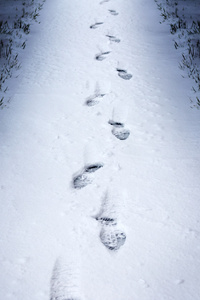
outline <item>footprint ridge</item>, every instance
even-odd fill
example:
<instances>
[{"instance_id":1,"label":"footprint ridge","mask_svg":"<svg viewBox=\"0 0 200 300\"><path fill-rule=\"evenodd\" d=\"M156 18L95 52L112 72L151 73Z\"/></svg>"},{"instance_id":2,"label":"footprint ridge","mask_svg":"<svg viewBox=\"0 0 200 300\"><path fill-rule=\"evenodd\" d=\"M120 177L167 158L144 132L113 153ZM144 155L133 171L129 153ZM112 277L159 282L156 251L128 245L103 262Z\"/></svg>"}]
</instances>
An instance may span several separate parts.
<instances>
[{"instance_id":1,"label":"footprint ridge","mask_svg":"<svg viewBox=\"0 0 200 300\"><path fill-rule=\"evenodd\" d=\"M102 22L97 22L95 23L91 25L90 24L90 29L95 29L99 27L101 25L105 23Z\"/></svg>"},{"instance_id":2,"label":"footprint ridge","mask_svg":"<svg viewBox=\"0 0 200 300\"><path fill-rule=\"evenodd\" d=\"M114 36L110 35L106 35L106 37L108 37L111 42L113 42L120 43L120 39Z\"/></svg>"},{"instance_id":3,"label":"footprint ridge","mask_svg":"<svg viewBox=\"0 0 200 300\"><path fill-rule=\"evenodd\" d=\"M111 53L110 51L105 51L107 52L102 52L96 55L95 58L97 61L104 61L102 60L106 59L107 55Z\"/></svg>"},{"instance_id":4,"label":"footprint ridge","mask_svg":"<svg viewBox=\"0 0 200 300\"><path fill-rule=\"evenodd\" d=\"M120 13L118 13L114 10L112 9L107 10L109 11L111 15L116 16L119 14Z\"/></svg>"}]
</instances>

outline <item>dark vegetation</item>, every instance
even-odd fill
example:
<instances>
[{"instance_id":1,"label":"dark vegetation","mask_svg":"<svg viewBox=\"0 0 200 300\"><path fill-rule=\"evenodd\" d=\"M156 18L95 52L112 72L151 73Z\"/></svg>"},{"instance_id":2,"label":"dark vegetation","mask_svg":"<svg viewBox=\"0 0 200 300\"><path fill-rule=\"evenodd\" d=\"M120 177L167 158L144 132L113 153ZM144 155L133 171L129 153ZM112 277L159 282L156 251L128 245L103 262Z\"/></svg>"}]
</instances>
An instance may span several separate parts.
<instances>
[{"instance_id":1,"label":"dark vegetation","mask_svg":"<svg viewBox=\"0 0 200 300\"><path fill-rule=\"evenodd\" d=\"M13 75L17 76L16 70L19 70L21 66L19 59L19 49L25 49L26 46L27 36L30 32L31 25L34 21L38 22L37 20L44 3L47 0L5 0L7 1L0 0L0 108L6 106L5 102L8 101L6 94L7 90L8 92L7 80L13 76Z\"/></svg>"},{"instance_id":2,"label":"dark vegetation","mask_svg":"<svg viewBox=\"0 0 200 300\"><path fill-rule=\"evenodd\" d=\"M196 0L155 0L157 6L160 11L163 18L163 22L167 22L169 25L171 34L174 36L174 44L175 48L181 50L181 60L179 64L180 69L184 70L183 74L187 74L193 81L192 91L192 95L190 99L194 106L200 109L200 43L200 1Z\"/></svg>"}]
</instances>

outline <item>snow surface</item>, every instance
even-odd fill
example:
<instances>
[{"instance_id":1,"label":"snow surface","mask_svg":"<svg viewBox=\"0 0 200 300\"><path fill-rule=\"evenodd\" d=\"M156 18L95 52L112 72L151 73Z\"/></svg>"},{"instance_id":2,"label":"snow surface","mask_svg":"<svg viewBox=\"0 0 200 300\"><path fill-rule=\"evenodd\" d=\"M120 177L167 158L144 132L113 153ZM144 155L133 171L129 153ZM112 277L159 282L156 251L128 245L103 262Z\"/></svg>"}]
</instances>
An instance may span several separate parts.
<instances>
[{"instance_id":1,"label":"snow surface","mask_svg":"<svg viewBox=\"0 0 200 300\"><path fill-rule=\"evenodd\" d=\"M21 63L18 59L19 50L25 49L27 36L30 32L31 23L36 22L44 3L47 0L7 0L5 1L0 1L0 105L1 109L5 107L10 100L7 96L8 87L7 84L7 80L13 76L17 77L19 75L17 71L21 68Z\"/></svg>"},{"instance_id":2,"label":"snow surface","mask_svg":"<svg viewBox=\"0 0 200 300\"><path fill-rule=\"evenodd\" d=\"M1 171L0 187L1 195L0 218L1 222L0 257L1 262L0 289L0 299L19 300L67 300L72 299L103 300L198 300L200 293L200 245L199 174L200 164L199 111L189 107L188 92L191 87L191 80L182 78L178 65L178 54L173 47L173 42L166 25L159 25L160 17L155 2L147 0L112 0L108 1L94 0L48 0L41 13L41 25L35 24L29 37L26 49L21 54L23 65L21 77L9 81L13 100L8 108L1 111L0 137L1 141L0 159ZM111 237L117 231L125 234L126 239L116 251L108 249L102 241L106 231ZM110 124L109 121L121 122L130 134L124 141L112 134L121 129ZM87 186L75 189L73 179L80 175L86 176ZM116 69L126 70L132 77L125 81ZM86 169L93 164L101 164L101 168L92 173ZM117 43L106 35L117 37ZM89 98L94 105L86 105ZM102 60L95 59L100 53ZM114 219L113 223L104 219Z\"/></svg>"},{"instance_id":3,"label":"snow surface","mask_svg":"<svg viewBox=\"0 0 200 300\"><path fill-rule=\"evenodd\" d=\"M193 106L199 109L200 105L199 96L199 85L200 81L199 77L200 69L199 71L200 61L200 38L199 40L200 27L199 16L200 4L198 0L192 0L194 1L186 0L155 0L156 3L162 17L163 21L168 23L170 31L173 35L174 47L178 50L180 54L179 63L179 68L184 70L182 76L187 76L193 79L190 101L193 103Z\"/></svg>"}]
</instances>

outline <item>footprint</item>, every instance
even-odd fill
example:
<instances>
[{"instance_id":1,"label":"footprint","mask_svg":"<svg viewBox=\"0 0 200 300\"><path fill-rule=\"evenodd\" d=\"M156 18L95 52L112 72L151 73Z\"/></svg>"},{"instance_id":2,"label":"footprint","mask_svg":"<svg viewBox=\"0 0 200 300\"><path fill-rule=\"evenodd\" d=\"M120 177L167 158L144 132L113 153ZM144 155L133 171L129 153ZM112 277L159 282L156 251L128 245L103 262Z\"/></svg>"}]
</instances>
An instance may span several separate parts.
<instances>
[{"instance_id":1,"label":"footprint","mask_svg":"<svg viewBox=\"0 0 200 300\"><path fill-rule=\"evenodd\" d=\"M121 140L125 140L129 137L130 133L130 131L129 130L124 128L124 124L120 122L116 122L112 120L108 120L110 121L108 123L114 127L112 130L112 134L117 138Z\"/></svg>"},{"instance_id":2,"label":"footprint","mask_svg":"<svg viewBox=\"0 0 200 300\"><path fill-rule=\"evenodd\" d=\"M96 55L95 58L97 61L103 61L107 56L110 52L111 51L106 51L108 52L103 52L99 54Z\"/></svg>"},{"instance_id":3,"label":"footprint","mask_svg":"<svg viewBox=\"0 0 200 300\"><path fill-rule=\"evenodd\" d=\"M89 184L92 183L92 179L90 174L95 172L104 166L103 165L102 163L98 163L96 164L92 164L85 167L81 173L73 178L73 187L76 189L81 189L85 187Z\"/></svg>"},{"instance_id":4,"label":"footprint","mask_svg":"<svg viewBox=\"0 0 200 300\"><path fill-rule=\"evenodd\" d=\"M94 95L89 96L86 100L85 104L88 106L93 106L99 103L99 101L107 94L101 93L100 88L98 83L96 83L96 87L95 90Z\"/></svg>"},{"instance_id":5,"label":"footprint","mask_svg":"<svg viewBox=\"0 0 200 300\"><path fill-rule=\"evenodd\" d=\"M95 95L88 97L85 103L87 106L93 106L99 103L99 100L105 96L105 94L95 94Z\"/></svg>"},{"instance_id":6,"label":"footprint","mask_svg":"<svg viewBox=\"0 0 200 300\"><path fill-rule=\"evenodd\" d=\"M115 251L119 249L125 242L126 238L126 235L122 230L118 229L118 226L116 214L116 208L114 204L115 203L111 203L108 197L107 192L104 198L103 197L103 202L101 206L100 212L95 216L95 219L101 224L100 239L104 246L108 248L109 250L113 250Z\"/></svg>"},{"instance_id":7,"label":"footprint","mask_svg":"<svg viewBox=\"0 0 200 300\"><path fill-rule=\"evenodd\" d=\"M120 39L119 39L114 36L110 35L106 35L109 39L112 43L113 42L120 43Z\"/></svg>"},{"instance_id":8,"label":"footprint","mask_svg":"<svg viewBox=\"0 0 200 300\"><path fill-rule=\"evenodd\" d=\"M95 29L99 27L99 26L103 24L103 22L97 22L89 27L92 29Z\"/></svg>"},{"instance_id":9,"label":"footprint","mask_svg":"<svg viewBox=\"0 0 200 300\"><path fill-rule=\"evenodd\" d=\"M75 189L80 189L86 187L89 183L90 185L91 181L86 175L87 174L81 174L79 175L75 177L74 177L73 181L73 185Z\"/></svg>"},{"instance_id":10,"label":"footprint","mask_svg":"<svg viewBox=\"0 0 200 300\"><path fill-rule=\"evenodd\" d=\"M126 129L117 128L113 128L112 133L115 137L121 140L125 140L129 137L130 133L130 131Z\"/></svg>"},{"instance_id":11,"label":"footprint","mask_svg":"<svg viewBox=\"0 0 200 300\"><path fill-rule=\"evenodd\" d=\"M100 237L101 241L104 245L106 247L110 250L115 251L119 249L124 244L126 240L126 236L124 232L122 230L118 230L113 227L108 226L104 226L106 227L103 227L100 233Z\"/></svg>"},{"instance_id":12,"label":"footprint","mask_svg":"<svg viewBox=\"0 0 200 300\"><path fill-rule=\"evenodd\" d=\"M118 73L118 76L125 80L130 80L132 77L132 75L128 73L127 72L126 70L122 69L116 69Z\"/></svg>"},{"instance_id":13,"label":"footprint","mask_svg":"<svg viewBox=\"0 0 200 300\"><path fill-rule=\"evenodd\" d=\"M120 13L118 13L114 10L109 10L110 14L116 16L119 14Z\"/></svg>"},{"instance_id":14,"label":"footprint","mask_svg":"<svg viewBox=\"0 0 200 300\"><path fill-rule=\"evenodd\" d=\"M59 260L57 260L54 267L52 276L51 280L50 293L50 300L81 300L78 289L78 279L73 269L69 266L64 264Z\"/></svg>"}]
</instances>

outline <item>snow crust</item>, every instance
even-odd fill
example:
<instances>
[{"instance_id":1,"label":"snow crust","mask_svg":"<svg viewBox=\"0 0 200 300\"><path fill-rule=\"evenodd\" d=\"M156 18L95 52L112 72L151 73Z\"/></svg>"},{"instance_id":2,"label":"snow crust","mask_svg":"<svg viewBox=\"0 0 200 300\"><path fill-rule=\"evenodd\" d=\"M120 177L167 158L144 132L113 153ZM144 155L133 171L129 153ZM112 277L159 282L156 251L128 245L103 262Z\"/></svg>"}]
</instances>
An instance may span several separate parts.
<instances>
[{"instance_id":1,"label":"snow crust","mask_svg":"<svg viewBox=\"0 0 200 300\"><path fill-rule=\"evenodd\" d=\"M19 300L65 300L69 299L106 300L198 300L200 293L200 247L199 172L200 166L199 111L190 108L188 97L191 81L181 77L178 67L178 55L174 48L167 26L159 24L160 19L155 2L146 0L112 0L108 1L92 0L48 0L41 13L41 24L34 25L23 54L23 67L21 77L9 82L13 95L10 107L1 111L0 141L0 164L1 168L0 189L1 196L0 209L1 234L0 259L1 268L0 283L0 299ZM101 242L102 230L114 233L120 231L126 235L126 241L115 251L110 250ZM119 122L130 134L123 141L112 133L121 128L111 125L109 121ZM88 184L80 189L73 188L74 177L81 174L87 175ZM94 172L86 172L86 168L95 164L103 165ZM133 76L126 80L120 76L120 69ZM88 98L96 101L91 106L87 105ZM95 59L101 53L103 60ZM106 218L114 219L110 224Z\"/></svg>"}]
</instances>

